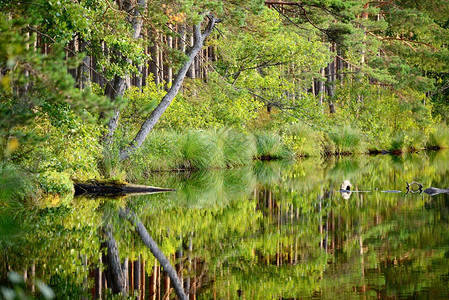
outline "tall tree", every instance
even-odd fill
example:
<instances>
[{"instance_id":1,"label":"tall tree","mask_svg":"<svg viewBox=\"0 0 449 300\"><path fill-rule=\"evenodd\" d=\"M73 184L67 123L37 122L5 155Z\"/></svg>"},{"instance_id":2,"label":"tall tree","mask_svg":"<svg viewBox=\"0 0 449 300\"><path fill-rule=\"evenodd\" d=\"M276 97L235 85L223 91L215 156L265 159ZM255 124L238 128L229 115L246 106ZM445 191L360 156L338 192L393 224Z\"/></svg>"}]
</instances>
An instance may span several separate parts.
<instances>
[{"instance_id":1,"label":"tall tree","mask_svg":"<svg viewBox=\"0 0 449 300\"><path fill-rule=\"evenodd\" d=\"M176 75L171 87L158 105L142 125L138 133L129 145L120 151L120 157L122 160L128 158L133 153L136 148L140 147L150 132L159 120L162 115L169 106L179 91L186 75L193 61L202 48L205 40L211 33L218 19L210 14L208 17L208 23L204 31L201 31L202 20L194 26L194 44L187 54L187 60Z\"/></svg>"}]
</instances>

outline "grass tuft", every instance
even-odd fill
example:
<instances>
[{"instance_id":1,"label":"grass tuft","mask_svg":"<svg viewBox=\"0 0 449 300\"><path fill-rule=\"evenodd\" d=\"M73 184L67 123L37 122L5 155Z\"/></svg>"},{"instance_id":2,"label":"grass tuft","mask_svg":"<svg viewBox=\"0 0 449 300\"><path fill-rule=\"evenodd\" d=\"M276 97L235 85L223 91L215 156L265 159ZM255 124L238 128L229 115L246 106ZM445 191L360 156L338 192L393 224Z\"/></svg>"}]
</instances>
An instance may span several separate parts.
<instances>
[{"instance_id":1,"label":"grass tuft","mask_svg":"<svg viewBox=\"0 0 449 300\"><path fill-rule=\"evenodd\" d=\"M2 161L0 164L0 207L16 209L24 208L24 205L27 197L34 194L36 192L36 188L31 178L24 173L19 167L13 164L8 162Z\"/></svg>"},{"instance_id":2,"label":"grass tuft","mask_svg":"<svg viewBox=\"0 0 449 300\"><path fill-rule=\"evenodd\" d=\"M217 132L220 138L224 156L224 162L227 167L247 165L251 163L253 159L257 154L256 144L253 136L234 130L223 128Z\"/></svg>"},{"instance_id":3,"label":"grass tuft","mask_svg":"<svg viewBox=\"0 0 449 300\"><path fill-rule=\"evenodd\" d=\"M445 124L438 124L436 127L434 132L430 133L426 146L427 149L432 149L436 150L441 149L445 149L449 148L449 127Z\"/></svg>"},{"instance_id":4,"label":"grass tuft","mask_svg":"<svg viewBox=\"0 0 449 300\"><path fill-rule=\"evenodd\" d=\"M289 150L283 142L281 137L279 134L272 132L260 132L255 134L256 146L257 151L256 158L262 160L285 159L291 159L294 155L293 151Z\"/></svg>"},{"instance_id":5,"label":"grass tuft","mask_svg":"<svg viewBox=\"0 0 449 300\"><path fill-rule=\"evenodd\" d=\"M335 149L336 154L351 154L364 152L362 145L362 136L361 132L357 129L347 126L342 127L344 128L338 128L329 133L329 136L335 145Z\"/></svg>"}]
</instances>

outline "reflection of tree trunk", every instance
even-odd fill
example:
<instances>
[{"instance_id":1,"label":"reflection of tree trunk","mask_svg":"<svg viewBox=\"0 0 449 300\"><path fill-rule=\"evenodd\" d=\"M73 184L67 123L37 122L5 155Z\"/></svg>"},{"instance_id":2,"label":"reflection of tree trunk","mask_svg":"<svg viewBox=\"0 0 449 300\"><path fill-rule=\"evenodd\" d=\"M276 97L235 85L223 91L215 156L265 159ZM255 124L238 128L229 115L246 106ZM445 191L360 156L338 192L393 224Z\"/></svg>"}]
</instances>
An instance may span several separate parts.
<instances>
[{"instance_id":1,"label":"reflection of tree trunk","mask_svg":"<svg viewBox=\"0 0 449 300\"><path fill-rule=\"evenodd\" d=\"M140 255L137 260L133 262L134 266L134 277L134 290L140 290L140 276L141 278L140 271L141 273L140 266Z\"/></svg>"},{"instance_id":2,"label":"reflection of tree trunk","mask_svg":"<svg viewBox=\"0 0 449 300\"><path fill-rule=\"evenodd\" d=\"M163 298L164 300L168 300L170 295L170 278L166 272L164 270L164 294Z\"/></svg>"},{"instance_id":3,"label":"reflection of tree trunk","mask_svg":"<svg viewBox=\"0 0 449 300\"><path fill-rule=\"evenodd\" d=\"M109 224L104 227L104 232L106 236L106 240L107 254L103 259L107 264L106 276L108 285L115 294L121 293L126 296L126 287L125 280L122 268L120 261L119 254L116 241L113 236L112 229L112 225Z\"/></svg>"},{"instance_id":4,"label":"reflection of tree trunk","mask_svg":"<svg viewBox=\"0 0 449 300\"><path fill-rule=\"evenodd\" d=\"M87 294L88 288L88 266L87 255L81 255L81 259L83 263L83 272L85 272L84 278L83 281L83 291L86 295ZM81 298L84 300L88 298L85 296Z\"/></svg>"},{"instance_id":5,"label":"reflection of tree trunk","mask_svg":"<svg viewBox=\"0 0 449 300\"><path fill-rule=\"evenodd\" d=\"M132 224L136 226L136 230L139 235L144 243L150 250L157 259L164 270L170 278L173 284L174 289L177 296L181 299L187 299L180 280L175 270L171 265L169 261L149 234L142 222L138 219L136 215L126 208L126 209L119 212L120 217L125 218L131 222Z\"/></svg>"},{"instance_id":6,"label":"reflection of tree trunk","mask_svg":"<svg viewBox=\"0 0 449 300\"><path fill-rule=\"evenodd\" d=\"M102 272L100 268L96 268L94 272L95 282L95 293L94 295L95 299L101 299L102 297ZM99 260L100 266L102 263L102 259L100 255Z\"/></svg>"},{"instance_id":7,"label":"reflection of tree trunk","mask_svg":"<svg viewBox=\"0 0 449 300\"><path fill-rule=\"evenodd\" d=\"M187 258L188 270L188 274L191 274L192 261L191 254L193 250L193 242L192 237L193 233L190 234L189 240L188 253ZM190 276L186 276L188 277L184 280L184 290L187 291L187 299L189 299L190 295L190 289L191 283Z\"/></svg>"},{"instance_id":8,"label":"reflection of tree trunk","mask_svg":"<svg viewBox=\"0 0 449 300\"><path fill-rule=\"evenodd\" d=\"M35 291L35 282L36 270L36 266L34 260L31 266L31 291L34 295Z\"/></svg>"},{"instance_id":9,"label":"reflection of tree trunk","mask_svg":"<svg viewBox=\"0 0 449 300\"><path fill-rule=\"evenodd\" d=\"M140 296L141 294L141 299L145 299L145 261L140 255L141 259L141 268L140 266L141 273L140 271L141 279L141 283L140 288L141 286L141 291Z\"/></svg>"},{"instance_id":10,"label":"reflection of tree trunk","mask_svg":"<svg viewBox=\"0 0 449 300\"><path fill-rule=\"evenodd\" d=\"M151 277L150 278L150 282L149 293L152 300L154 300L156 299L156 295L157 273L157 259L155 258L154 260L153 273Z\"/></svg>"}]
</instances>

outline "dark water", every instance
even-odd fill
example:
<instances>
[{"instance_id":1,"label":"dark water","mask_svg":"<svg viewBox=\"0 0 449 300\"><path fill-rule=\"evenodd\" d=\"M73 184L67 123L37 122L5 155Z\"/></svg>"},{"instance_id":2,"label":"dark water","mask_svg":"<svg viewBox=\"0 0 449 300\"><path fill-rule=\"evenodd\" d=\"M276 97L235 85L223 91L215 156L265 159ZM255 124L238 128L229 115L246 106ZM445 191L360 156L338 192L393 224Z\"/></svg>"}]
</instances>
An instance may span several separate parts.
<instances>
[{"instance_id":1,"label":"dark water","mask_svg":"<svg viewBox=\"0 0 449 300\"><path fill-rule=\"evenodd\" d=\"M449 152L397 156L384 156L345 158L322 161L310 159L291 163L260 163L248 168L187 173L156 173L145 183L156 186L176 188L177 192L115 199L76 198L56 207L39 208L19 213L9 225L10 234L0 237L3 250L0 268L3 275L10 269L27 276L29 290L33 288L30 278L34 276L40 278L52 287L58 298L95 298L96 292L107 298L102 270L105 266L100 262L104 225L111 223L122 261L126 261L129 289L140 288L136 294L147 299L175 298L174 292L167 277L128 221L118 217L118 210L125 205L137 214L149 232L172 262L191 299L298 299L313 298L336 299L360 298L367 299L388 298L449 299L449 194L430 196L423 193L406 193L406 182L416 181L427 187L449 188ZM339 192L343 180L349 180L355 193L346 194Z\"/></svg>"}]
</instances>

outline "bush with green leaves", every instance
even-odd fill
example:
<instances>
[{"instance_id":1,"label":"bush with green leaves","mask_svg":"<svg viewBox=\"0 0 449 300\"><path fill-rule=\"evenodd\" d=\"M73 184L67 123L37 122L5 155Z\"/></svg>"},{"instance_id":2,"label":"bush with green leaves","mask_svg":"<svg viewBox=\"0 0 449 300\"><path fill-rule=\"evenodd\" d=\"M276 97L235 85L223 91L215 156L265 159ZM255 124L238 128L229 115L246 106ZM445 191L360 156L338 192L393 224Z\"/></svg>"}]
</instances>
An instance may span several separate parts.
<instances>
[{"instance_id":1,"label":"bush with green leaves","mask_svg":"<svg viewBox=\"0 0 449 300\"><path fill-rule=\"evenodd\" d=\"M160 120L159 128L182 130L186 128L197 129L231 127L239 129L247 127L249 123L257 117L258 113L258 109L262 107L262 103L248 93L248 91L238 89L226 82L216 73L209 74L207 83L196 80L186 80L183 91L169 107Z\"/></svg>"},{"instance_id":2,"label":"bush with green leaves","mask_svg":"<svg viewBox=\"0 0 449 300\"><path fill-rule=\"evenodd\" d=\"M282 131L282 140L288 148L294 152L296 156L301 157L320 156L324 155L322 146L323 138L324 133L315 131L307 125L300 123L294 123L284 127Z\"/></svg>"},{"instance_id":3,"label":"bush with green leaves","mask_svg":"<svg viewBox=\"0 0 449 300\"><path fill-rule=\"evenodd\" d=\"M30 143L25 144L12 156L22 164L38 173L51 170L66 174L73 179L86 179L99 177L98 166L98 162L102 155L102 147L100 143L101 135L101 130L97 125L82 119L74 114L67 108L64 113L64 118L55 122L51 115L45 116L40 119L40 126L36 128L30 128L26 130L33 130L33 134L41 138L40 144Z\"/></svg>"},{"instance_id":4,"label":"bush with green leaves","mask_svg":"<svg viewBox=\"0 0 449 300\"><path fill-rule=\"evenodd\" d=\"M44 172L37 175L37 179L40 187L44 193L48 194L59 195L65 195L72 194L74 190L73 183L69 176L65 173L61 173L53 170L49 170Z\"/></svg>"},{"instance_id":5,"label":"bush with green leaves","mask_svg":"<svg viewBox=\"0 0 449 300\"><path fill-rule=\"evenodd\" d=\"M354 84L343 84L337 89L336 98L337 113L333 116L337 123L359 128L363 134L370 149L386 150L398 147L399 139L404 139L404 148L420 148L426 137L436 122L431 113L432 107L429 101L425 101L425 94L407 89L402 90L400 93L387 89L371 85L367 82L361 81ZM422 140L418 135L419 134L424 137Z\"/></svg>"}]
</instances>

